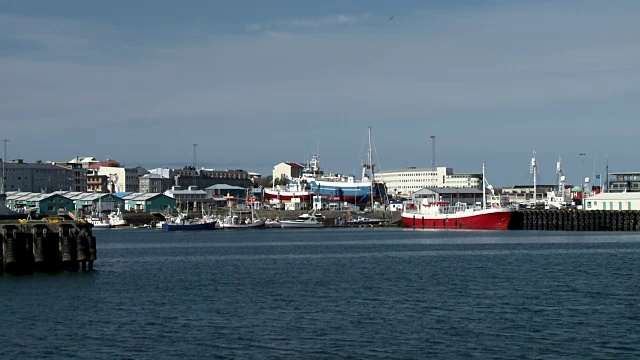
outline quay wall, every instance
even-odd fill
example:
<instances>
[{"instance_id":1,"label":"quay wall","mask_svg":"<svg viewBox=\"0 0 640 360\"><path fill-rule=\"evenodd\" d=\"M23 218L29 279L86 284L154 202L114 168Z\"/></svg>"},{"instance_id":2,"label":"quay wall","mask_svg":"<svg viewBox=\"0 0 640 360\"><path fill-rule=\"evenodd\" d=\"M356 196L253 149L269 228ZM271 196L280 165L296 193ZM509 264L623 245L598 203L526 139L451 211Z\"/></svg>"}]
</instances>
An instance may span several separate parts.
<instances>
[{"instance_id":1,"label":"quay wall","mask_svg":"<svg viewBox=\"0 0 640 360\"><path fill-rule=\"evenodd\" d=\"M640 211L611 211L597 210L589 211L570 209L563 210L531 210L519 211L514 214L510 228L514 229L533 230L568 231L640 231Z\"/></svg>"},{"instance_id":2,"label":"quay wall","mask_svg":"<svg viewBox=\"0 0 640 360\"><path fill-rule=\"evenodd\" d=\"M0 273L28 273L36 271L53 272L64 270L76 271L80 269L86 270L88 264L89 270L93 270L93 262L97 259L96 240L92 233L92 225L63 219L49 219L30 221L22 220L6 220L0 221L0 240L2 244L0 248L0 258L1 262Z\"/></svg>"}]
</instances>

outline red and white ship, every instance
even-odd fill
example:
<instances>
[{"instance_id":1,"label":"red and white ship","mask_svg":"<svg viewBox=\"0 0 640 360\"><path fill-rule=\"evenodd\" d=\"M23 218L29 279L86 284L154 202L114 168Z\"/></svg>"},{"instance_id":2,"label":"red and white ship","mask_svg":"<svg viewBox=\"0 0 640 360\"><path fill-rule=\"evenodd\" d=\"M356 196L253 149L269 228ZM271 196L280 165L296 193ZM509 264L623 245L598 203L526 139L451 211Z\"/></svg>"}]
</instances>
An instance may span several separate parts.
<instances>
[{"instance_id":1,"label":"red and white ship","mask_svg":"<svg viewBox=\"0 0 640 360\"><path fill-rule=\"evenodd\" d=\"M405 226L416 228L457 229L496 230L508 230L511 219L517 208L508 205L501 202L500 197L495 195L491 186L488 186L492 193L490 206L488 208L486 202L485 186L483 186L483 204L469 205L465 203L459 203L452 205L447 202L438 201L433 198L426 198L418 203L409 204L402 213L402 220ZM483 166L483 179L484 177L484 164Z\"/></svg>"},{"instance_id":2,"label":"red and white ship","mask_svg":"<svg viewBox=\"0 0 640 360\"><path fill-rule=\"evenodd\" d=\"M303 202L307 202L311 199L314 194L314 192L304 187L304 183L302 184L298 182L293 182L285 186L280 185L272 188L265 188L264 191L267 202L272 199L276 199L282 201L291 201L292 198L297 198Z\"/></svg>"},{"instance_id":3,"label":"red and white ship","mask_svg":"<svg viewBox=\"0 0 640 360\"><path fill-rule=\"evenodd\" d=\"M458 229L499 230L508 230L510 221L515 209L510 207L503 207L494 203L491 208L473 207L463 203L459 203L454 205L444 202L433 202L424 198L422 204L406 210L402 213L402 220L405 226L417 228Z\"/></svg>"}]
</instances>

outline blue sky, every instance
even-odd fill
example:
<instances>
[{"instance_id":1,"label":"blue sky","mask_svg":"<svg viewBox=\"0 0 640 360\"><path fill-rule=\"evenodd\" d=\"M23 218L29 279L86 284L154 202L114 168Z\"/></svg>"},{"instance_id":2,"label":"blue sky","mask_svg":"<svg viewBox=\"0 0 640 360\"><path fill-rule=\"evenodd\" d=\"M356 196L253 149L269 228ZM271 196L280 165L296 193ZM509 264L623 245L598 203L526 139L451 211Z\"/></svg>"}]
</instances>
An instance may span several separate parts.
<instances>
[{"instance_id":1,"label":"blue sky","mask_svg":"<svg viewBox=\"0 0 640 360\"><path fill-rule=\"evenodd\" d=\"M640 131L640 42L639 2L633 1L264 1L59 1L0 0L0 137L9 139L8 157L29 160L68 160L77 155L116 159L129 166L184 165L193 164L193 143L197 143L197 165L219 168L240 168L269 175L273 166L282 161L303 161L318 152L325 171L360 174L359 164L365 159L367 128L372 127L378 170L390 170L409 166L428 167L432 160L430 136L436 135L436 163L461 172L480 172L483 158L487 164L487 178L496 186L530 183L529 165L532 152L537 152L541 182L554 183L556 159L561 155L569 183L580 182L580 153L585 153L585 174L602 173L608 156L611 171L640 171L636 139Z\"/></svg>"}]
</instances>

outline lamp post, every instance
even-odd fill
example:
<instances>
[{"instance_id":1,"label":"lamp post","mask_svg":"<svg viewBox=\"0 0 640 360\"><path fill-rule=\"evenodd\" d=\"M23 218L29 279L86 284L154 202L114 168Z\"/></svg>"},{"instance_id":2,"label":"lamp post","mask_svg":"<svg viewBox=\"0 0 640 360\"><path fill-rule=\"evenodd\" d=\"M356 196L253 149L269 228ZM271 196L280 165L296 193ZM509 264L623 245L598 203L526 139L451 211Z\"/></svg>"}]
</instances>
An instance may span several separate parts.
<instances>
[{"instance_id":1,"label":"lamp post","mask_svg":"<svg viewBox=\"0 0 640 360\"><path fill-rule=\"evenodd\" d=\"M430 137L432 141L432 164L431 164L433 169L435 170L436 164L436 157L435 153L436 149L435 148L435 142L436 136L430 136Z\"/></svg>"},{"instance_id":2,"label":"lamp post","mask_svg":"<svg viewBox=\"0 0 640 360\"><path fill-rule=\"evenodd\" d=\"M580 153L579 155L581 158L581 197L582 209L584 209L584 197L585 193L584 190L584 156L586 156L586 153Z\"/></svg>"}]
</instances>

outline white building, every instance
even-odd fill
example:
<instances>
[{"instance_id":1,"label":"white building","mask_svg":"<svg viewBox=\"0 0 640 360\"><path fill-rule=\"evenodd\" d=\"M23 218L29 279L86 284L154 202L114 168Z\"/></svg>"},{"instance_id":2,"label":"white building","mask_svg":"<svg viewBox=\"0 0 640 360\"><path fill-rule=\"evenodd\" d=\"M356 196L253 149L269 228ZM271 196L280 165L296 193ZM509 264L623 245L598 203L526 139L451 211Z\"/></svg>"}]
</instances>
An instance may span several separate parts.
<instances>
[{"instance_id":1,"label":"white building","mask_svg":"<svg viewBox=\"0 0 640 360\"><path fill-rule=\"evenodd\" d=\"M454 173L452 168L443 167L431 168L420 168L410 167L406 169L382 171L375 174L375 181L385 183L389 195L404 197L410 197L413 193L426 187L437 188L472 188L481 189L482 179L482 174L478 174L462 173L458 174Z\"/></svg>"},{"instance_id":2,"label":"white building","mask_svg":"<svg viewBox=\"0 0 640 360\"><path fill-rule=\"evenodd\" d=\"M274 166L274 169L272 173L273 179L288 178L299 178L302 174L303 166L297 163L289 162L283 162Z\"/></svg>"},{"instance_id":3,"label":"white building","mask_svg":"<svg viewBox=\"0 0 640 360\"><path fill-rule=\"evenodd\" d=\"M585 199L585 203L584 210L631 210L636 211L640 210L640 192L628 192L626 193L600 193L589 197Z\"/></svg>"},{"instance_id":4,"label":"white building","mask_svg":"<svg viewBox=\"0 0 640 360\"><path fill-rule=\"evenodd\" d=\"M110 192L139 192L139 177L141 174L141 167L132 168L101 166L97 170L97 175L103 175L107 176L108 188ZM147 171L143 169L145 173Z\"/></svg>"}]
</instances>

